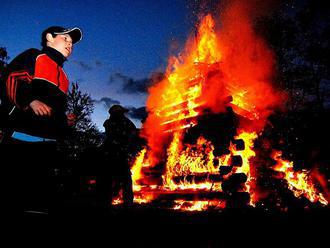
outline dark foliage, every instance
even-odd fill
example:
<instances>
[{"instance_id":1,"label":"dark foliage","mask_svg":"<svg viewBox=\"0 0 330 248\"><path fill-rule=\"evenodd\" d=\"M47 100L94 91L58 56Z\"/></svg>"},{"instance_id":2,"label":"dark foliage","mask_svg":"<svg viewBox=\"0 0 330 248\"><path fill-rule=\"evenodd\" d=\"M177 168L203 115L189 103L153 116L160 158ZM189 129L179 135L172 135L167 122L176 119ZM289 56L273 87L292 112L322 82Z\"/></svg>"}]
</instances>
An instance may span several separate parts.
<instances>
[{"instance_id":1,"label":"dark foliage","mask_svg":"<svg viewBox=\"0 0 330 248\"><path fill-rule=\"evenodd\" d=\"M94 107L93 101L89 94L84 93L80 90L77 82L71 84L71 88L68 94L68 105L67 110L68 114L73 114L75 118L75 122L72 128L72 136L67 139L64 145L64 149L63 150L67 152L69 157L76 159L78 159L83 151L89 147L95 147L101 144L101 140L102 138L100 133L91 119L91 114L93 113Z\"/></svg>"},{"instance_id":2,"label":"dark foliage","mask_svg":"<svg viewBox=\"0 0 330 248\"><path fill-rule=\"evenodd\" d=\"M2 74L2 73L4 70L7 64L8 59L9 59L6 48L4 47L0 47L0 78Z\"/></svg>"}]
</instances>

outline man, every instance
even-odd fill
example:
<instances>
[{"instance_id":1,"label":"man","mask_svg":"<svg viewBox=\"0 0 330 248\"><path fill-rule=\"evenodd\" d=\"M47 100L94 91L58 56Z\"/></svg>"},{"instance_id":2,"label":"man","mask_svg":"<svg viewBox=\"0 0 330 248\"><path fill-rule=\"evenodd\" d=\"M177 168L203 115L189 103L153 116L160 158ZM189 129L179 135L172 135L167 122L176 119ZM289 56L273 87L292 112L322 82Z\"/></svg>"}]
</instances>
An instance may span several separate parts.
<instances>
[{"instance_id":1,"label":"man","mask_svg":"<svg viewBox=\"0 0 330 248\"><path fill-rule=\"evenodd\" d=\"M41 39L42 50L34 49L27 50L16 57L8 66L1 81L2 88L1 101L1 127L6 130L14 131L14 138L26 136L30 140L41 138L57 139L65 137L68 128L68 120L66 114L66 99L69 86L69 81L63 69L63 64L72 53L74 44L81 40L82 36L82 31L78 28L67 29L59 26L52 26L42 32Z\"/></svg>"},{"instance_id":2,"label":"man","mask_svg":"<svg viewBox=\"0 0 330 248\"><path fill-rule=\"evenodd\" d=\"M73 28L69 29L58 26L51 26L42 32L41 39L42 51L33 48L25 51L12 60L6 69L0 82L1 90L1 104L0 129L2 129L2 142L0 142L0 157L7 163L2 162L3 168L8 169L7 177L11 179L8 189L13 197L23 196L23 205L25 213L28 209L49 209L51 200L54 203L54 184L50 183L52 169L63 163L57 151L56 141L64 139L69 133L68 119L66 115L67 96L69 85L69 81L63 69L63 64L72 53L74 44L81 40L83 34L79 28Z\"/></svg>"},{"instance_id":3,"label":"man","mask_svg":"<svg viewBox=\"0 0 330 248\"><path fill-rule=\"evenodd\" d=\"M105 121L103 125L105 128L106 138L104 142L104 146L107 163L103 165L103 169L99 174L97 181L98 186L97 190L101 200L103 197L103 203L107 204L107 202L112 200L122 189L124 205L128 206L133 203L133 194L129 158L132 151L132 147L136 138L137 130L134 124L125 115L129 110L119 105L113 105L109 110L110 118Z\"/></svg>"}]
</instances>

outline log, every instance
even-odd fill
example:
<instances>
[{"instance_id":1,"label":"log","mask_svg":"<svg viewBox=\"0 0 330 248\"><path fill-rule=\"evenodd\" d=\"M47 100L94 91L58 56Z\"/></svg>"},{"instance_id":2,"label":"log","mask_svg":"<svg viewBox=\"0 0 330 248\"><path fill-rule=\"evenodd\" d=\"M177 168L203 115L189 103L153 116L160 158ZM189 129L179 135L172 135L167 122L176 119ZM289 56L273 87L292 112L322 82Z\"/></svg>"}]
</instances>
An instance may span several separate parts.
<instances>
[{"instance_id":1,"label":"log","mask_svg":"<svg viewBox=\"0 0 330 248\"><path fill-rule=\"evenodd\" d=\"M221 176L229 174L232 170L233 167L231 166L220 166L219 170L220 172L220 174Z\"/></svg>"},{"instance_id":2,"label":"log","mask_svg":"<svg viewBox=\"0 0 330 248\"><path fill-rule=\"evenodd\" d=\"M245 144L243 139L236 139L238 140L233 140L232 143L234 146L236 151L240 151L245 150Z\"/></svg>"},{"instance_id":3,"label":"log","mask_svg":"<svg viewBox=\"0 0 330 248\"><path fill-rule=\"evenodd\" d=\"M215 148L213 152L214 156L218 157L223 155L227 155L230 154L230 150L227 148L221 148L217 147L219 148Z\"/></svg>"},{"instance_id":4,"label":"log","mask_svg":"<svg viewBox=\"0 0 330 248\"><path fill-rule=\"evenodd\" d=\"M231 157L230 165L232 166L241 167L243 165L243 161L241 156L239 155L235 155Z\"/></svg>"},{"instance_id":5,"label":"log","mask_svg":"<svg viewBox=\"0 0 330 248\"><path fill-rule=\"evenodd\" d=\"M243 189L243 185L247 180L247 176L243 173L236 173L232 175L222 183L222 188L224 192L236 192Z\"/></svg>"}]
</instances>

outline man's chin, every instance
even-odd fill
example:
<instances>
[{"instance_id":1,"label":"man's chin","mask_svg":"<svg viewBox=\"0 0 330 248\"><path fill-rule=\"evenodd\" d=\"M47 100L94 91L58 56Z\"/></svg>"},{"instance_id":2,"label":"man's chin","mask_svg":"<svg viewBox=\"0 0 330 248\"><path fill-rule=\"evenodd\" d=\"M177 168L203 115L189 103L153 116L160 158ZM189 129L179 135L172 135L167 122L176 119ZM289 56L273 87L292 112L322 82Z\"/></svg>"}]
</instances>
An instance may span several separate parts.
<instances>
[{"instance_id":1,"label":"man's chin","mask_svg":"<svg viewBox=\"0 0 330 248\"><path fill-rule=\"evenodd\" d=\"M65 53L62 53L65 58L67 58L72 54L68 52L63 52Z\"/></svg>"}]
</instances>

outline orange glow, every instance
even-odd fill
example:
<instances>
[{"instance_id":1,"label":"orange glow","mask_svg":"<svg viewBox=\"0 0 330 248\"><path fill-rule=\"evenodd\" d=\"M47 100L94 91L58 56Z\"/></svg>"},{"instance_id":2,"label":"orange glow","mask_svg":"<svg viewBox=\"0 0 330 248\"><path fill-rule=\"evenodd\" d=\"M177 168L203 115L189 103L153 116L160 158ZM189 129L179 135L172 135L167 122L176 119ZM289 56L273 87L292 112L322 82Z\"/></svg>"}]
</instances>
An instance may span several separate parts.
<instances>
[{"instance_id":1,"label":"orange glow","mask_svg":"<svg viewBox=\"0 0 330 248\"><path fill-rule=\"evenodd\" d=\"M312 202L319 202L324 205L328 205L328 201L325 198L322 193L319 193L313 184L310 178L309 172L305 170L299 171L294 171L293 166L293 162L282 159L282 153L279 151L275 151L272 156L277 163L274 167L274 171L284 172L284 177L288 184L289 189L293 192L296 197L304 196Z\"/></svg>"}]
</instances>

